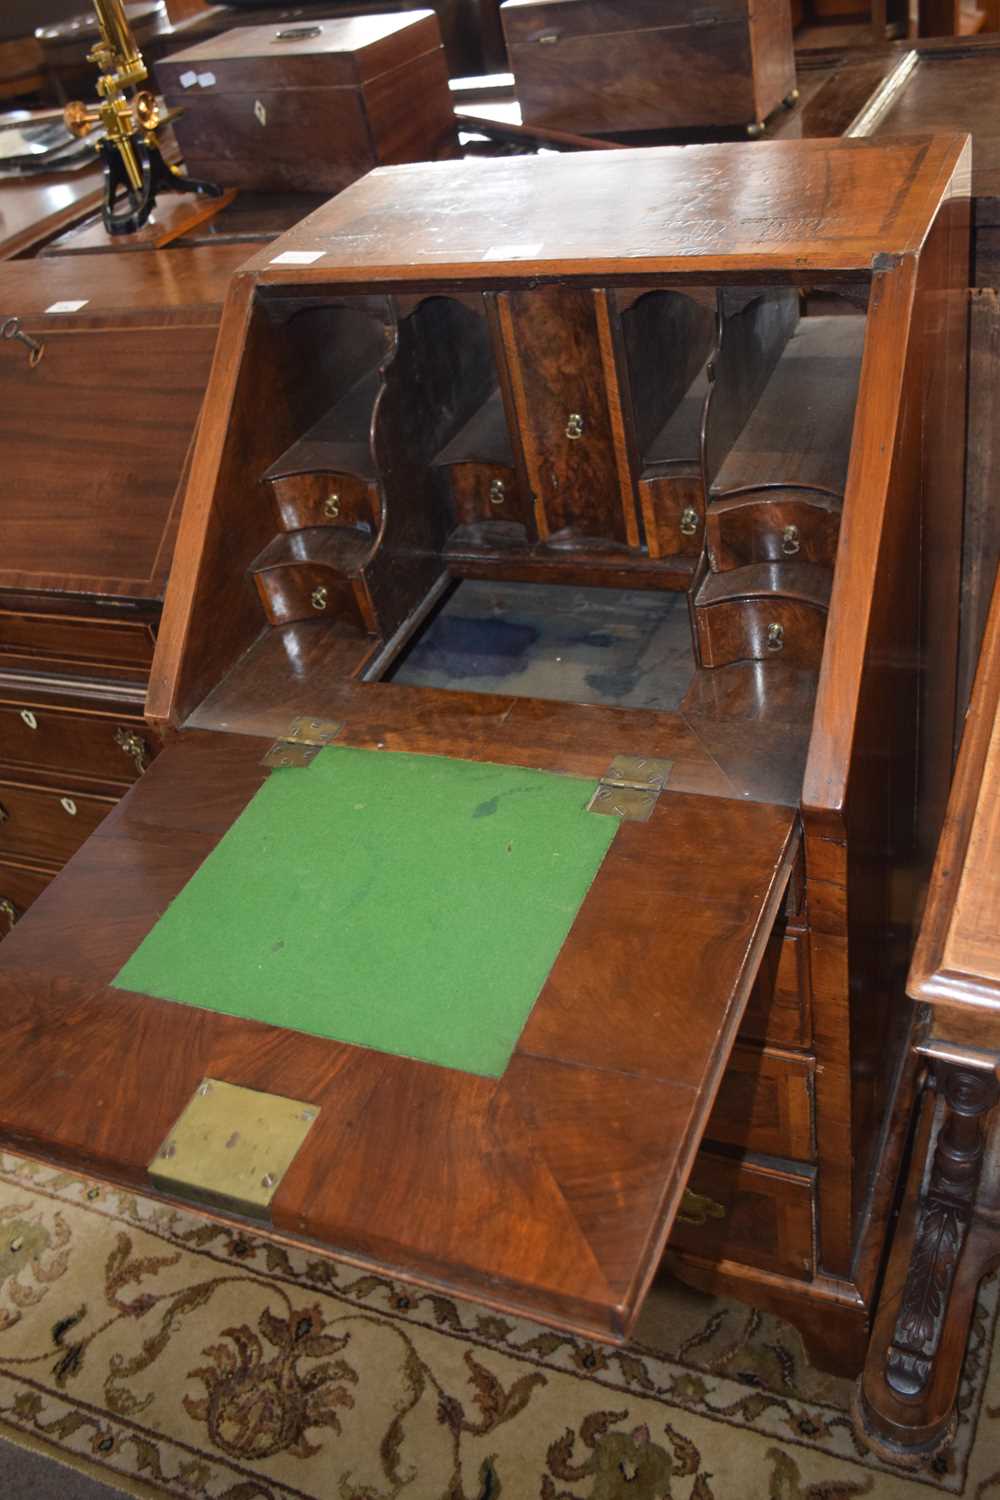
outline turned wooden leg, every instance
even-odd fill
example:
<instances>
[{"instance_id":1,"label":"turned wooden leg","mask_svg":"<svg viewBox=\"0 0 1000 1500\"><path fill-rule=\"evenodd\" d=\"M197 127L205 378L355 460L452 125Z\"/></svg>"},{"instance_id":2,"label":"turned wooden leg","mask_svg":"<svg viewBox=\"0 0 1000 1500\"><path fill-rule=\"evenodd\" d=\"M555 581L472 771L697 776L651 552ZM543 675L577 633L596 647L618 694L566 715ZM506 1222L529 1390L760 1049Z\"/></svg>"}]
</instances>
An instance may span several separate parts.
<instances>
[{"instance_id":1,"label":"turned wooden leg","mask_svg":"<svg viewBox=\"0 0 1000 1500\"><path fill-rule=\"evenodd\" d=\"M868 1445L892 1461L916 1467L928 1461L951 1436L960 1373L976 1289L992 1248L975 1229L974 1210L984 1151L983 1117L1000 1095L993 1060L984 1056L982 1066L935 1059L935 1077L945 1109L931 1169L922 1192L934 1097L926 1094L904 1204L898 1223L875 1326L855 1406L856 1420Z\"/></svg>"}]
</instances>

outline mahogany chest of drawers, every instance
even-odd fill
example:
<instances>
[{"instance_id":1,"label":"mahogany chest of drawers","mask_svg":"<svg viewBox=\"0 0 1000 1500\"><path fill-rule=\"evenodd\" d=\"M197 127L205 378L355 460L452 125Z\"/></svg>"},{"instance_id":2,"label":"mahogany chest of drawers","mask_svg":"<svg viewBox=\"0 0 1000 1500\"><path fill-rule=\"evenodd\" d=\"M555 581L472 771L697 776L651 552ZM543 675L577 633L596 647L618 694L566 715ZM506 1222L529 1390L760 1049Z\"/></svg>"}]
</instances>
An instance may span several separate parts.
<instances>
[{"instance_id":1,"label":"mahogany chest of drawers","mask_svg":"<svg viewBox=\"0 0 1000 1500\"><path fill-rule=\"evenodd\" d=\"M141 717L173 542L177 496L209 372L223 292L246 247L225 246L136 256L9 262L0 265L0 304L42 354L14 336L0 342L0 437L5 455L0 501L0 930L1 939L149 763L157 746Z\"/></svg>"},{"instance_id":2,"label":"mahogany chest of drawers","mask_svg":"<svg viewBox=\"0 0 1000 1500\"><path fill-rule=\"evenodd\" d=\"M524 123L588 134L724 126L757 126L795 91L795 68L789 0L720 0L694 7L681 0L510 0L500 8L509 57Z\"/></svg>"},{"instance_id":3,"label":"mahogany chest of drawers","mask_svg":"<svg viewBox=\"0 0 1000 1500\"><path fill-rule=\"evenodd\" d=\"M336 192L377 165L427 160L458 153L457 138L439 25L433 10L309 21L287 25L240 28L177 53L156 65L157 80L169 107L184 109L174 128L189 173L231 187Z\"/></svg>"}]
</instances>

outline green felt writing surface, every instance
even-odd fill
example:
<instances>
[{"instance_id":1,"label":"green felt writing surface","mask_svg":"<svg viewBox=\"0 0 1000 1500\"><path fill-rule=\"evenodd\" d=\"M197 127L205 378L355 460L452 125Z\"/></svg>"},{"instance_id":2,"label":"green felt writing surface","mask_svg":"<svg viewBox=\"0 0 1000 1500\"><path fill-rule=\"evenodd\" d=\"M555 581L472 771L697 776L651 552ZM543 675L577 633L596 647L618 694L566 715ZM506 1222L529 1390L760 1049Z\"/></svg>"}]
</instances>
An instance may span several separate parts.
<instances>
[{"instance_id":1,"label":"green felt writing surface","mask_svg":"<svg viewBox=\"0 0 1000 1500\"><path fill-rule=\"evenodd\" d=\"M274 771L116 977L116 987L490 1076L500 1075L619 825L617 819L585 812L596 783L537 771L443 758L329 747L308 768Z\"/></svg>"}]
</instances>

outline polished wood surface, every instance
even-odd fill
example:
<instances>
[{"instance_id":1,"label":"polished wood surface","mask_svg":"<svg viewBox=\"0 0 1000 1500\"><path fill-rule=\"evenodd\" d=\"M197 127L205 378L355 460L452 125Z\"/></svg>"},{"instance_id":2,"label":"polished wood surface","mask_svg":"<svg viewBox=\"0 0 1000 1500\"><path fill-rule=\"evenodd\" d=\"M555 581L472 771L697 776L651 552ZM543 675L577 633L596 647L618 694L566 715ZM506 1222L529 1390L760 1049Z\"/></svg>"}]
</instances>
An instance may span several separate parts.
<instances>
[{"instance_id":1,"label":"polished wood surface","mask_svg":"<svg viewBox=\"0 0 1000 1500\"><path fill-rule=\"evenodd\" d=\"M629 274L705 276L706 261L719 269L739 267L749 274L795 268L795 278L850 271L868 273L877 254L906 255L918 250L928 211L954 170L956 137L888 143L875 153L867 142L763 142L740 154L740 190L734 209L731 146L706 146L438 164L378 170L299 224L278 248L322 253L312 267L273 267L274 254L267 250L248 263L273 281L304 285L333 277L346 284L481 280L485 267L493 279L542 275L615 277ZM625 176L631 190L624 205L618 186ZM821 238L812 229L818 218L827 225ZM363 236L352 227L365 220Z\"/></svg>"},{"instance_id":2,"label":"polished wood surface","mask_svg":"<svg viewBox=\"0 0 1000 1500\"><path fill-rule=\"evenodd\" d=\"M393 1260L404 1274L615 1338L626 1335L659 1257L728 1047L742 1013L759 949L781 901L795 849L794 814L760 805L665 792L649 824L623 824L500 1081L489 1080L109 990L109 980L263 779L263 740L216 734L190 734L159 757L141 785L142 798L126 798L3 946L1 962L10 1037L34 1033L30 1067L0 1082L0 1130L30 1152L97 1167L120 1181L148 1186L146 1165L203 1074L306 1098L321 1109L319 1122L271 1206L274 1229L336 1245L351 1259ZM62 1047L57 1017L72 1014L78 1042L71 1098L54 1131L45 1081ZM65 948L53 964L52 939L71 919L85 868L89 899L108 915L77 928L78 978L67 979ZM135 1044L115 1086L118 1100L142 1100L141 1109L95 1110L125 1008ZM619 1009L635 982L637 961L662 999L644 1018ZM667 908L674 918L653 942L650 916ZM561 768L566 754L554 746L536 763ZM487 735L473 758L496 758ZM144 1059L161 1059L153 1075Z\"/></svg>"},{"instance_id":3,"label":"polished wood surface","mask_svg":"<svg viewBox=\"0 0 1000 1500\"><path fill-rule=\"evenodd\" d=\"M98 208L103 198L103 181L101 169L97 165L84 167L79 170L17 180L6 180L0 183L0 260L29 252Z\"/></svg>"},{"instance_id":4,"label":"polished wood surface","mask_svg":"<svg viewBox=\"0 0 1000 1500\"><path fill-rule=\"evenodd\" d=\"M233 279L192 467L147 712L171 745L0 953L0 994L13 1015L32 1014L36 1047L59 1051L62 1019L71 1010L99 1032L106 1053L101 985L262 777L248 742L280 738L300 713L344 724L342 742L600 775L614 752L662 756L673 763L646 835L624 826L615 848L633 851L595 926L577 924L526 1032L532 1064L509 1075L496 1096L519 1125L556 1134L545 1161L587 1220L573 1264L555 1251L563 1209L529 1181L519 1233L486 1251L462 1218L464 1250L440 1227L438 1176L416 1209L388 1171L377 1208L367 1219L357 1197L372 1159L349 1152L334 1196L304 1158L271 1225L396 1271L594 1330L622 1331L653 1268L685 1179L717 1187L723 1216L677 1224L670 1264L695 1284L730 1290L795 1319L828 1365L856 1371L863 1357L915 1076L906 1068L907 1012L899 963L939 814L955 707L964 311L968 252L968 147L960 136L879 145L812 141L380 169L268 248ZM679 606L661 686L673 707L617 706L616 672L581 682L574 695L587 701L407 686L393 679L456 579L474 575L502 588L530 575L537 584L636 590ZM673 1114L653 1153L639 1126L615 1124L616 1083L575 1100L570 1130L565 1087L591 1088L610 1059L647 1085L659 985L698 996L714 1037L689 1051L711 1085L697 1089L696 1115ZM63 1132L43 1118L35 1081L11 1080L4 1118L33 1148L116 1178L146 1182L119 1118L97 1119L83 1102ZM381 1060L378 1109L423 1107L441 1159L467 1172L453 1139L478 1140L490 1104L476 1080L451 1083ZM266 1027L205 1055L176 1044L170 1055L215 1058L277 1090L338 1067L342 1079L361 1079L355 1057ZM750 940L734 967L725 924L702 888L733 874L754 844L729 818L764 816L795 837L802 816L801 863L789 846L779 885L762 879L755 855ZM705 545L712 507L752 495L782 519L780 556L725 557ZM788 389L785 360L829 338L839 375L814 380L794 442L768 411ZM139 912L107 887L122 922L80 939L85 882L127 880L126 870L146 870L146 906ZM723 603L735 612L726 665L698 663L698 616ZM839 510L836 535L802 537L783 519L803 495L821 495ZM614 1219L601 1190L601 1226L577 1195L609 1162L622 1191ZM213 1048L243 1024L187 1012L179 1024ZM541 1108L530 1083L538 1059L572 1061ZM675 862L654 935L644 876ZM806 652L771 610L812 611ZM525 349L546 360L547 393L530 387ZM162 1010L136 999L158 1051ZM663 911L684 913L683 954L660 948L680 935ZM566 1029L582 994L594 1011L588 1026ZM648 516L663 517L651 556L644 531ZM316 255L311 265L281 263L285 250Z\"/></svg>"}]
</instances>

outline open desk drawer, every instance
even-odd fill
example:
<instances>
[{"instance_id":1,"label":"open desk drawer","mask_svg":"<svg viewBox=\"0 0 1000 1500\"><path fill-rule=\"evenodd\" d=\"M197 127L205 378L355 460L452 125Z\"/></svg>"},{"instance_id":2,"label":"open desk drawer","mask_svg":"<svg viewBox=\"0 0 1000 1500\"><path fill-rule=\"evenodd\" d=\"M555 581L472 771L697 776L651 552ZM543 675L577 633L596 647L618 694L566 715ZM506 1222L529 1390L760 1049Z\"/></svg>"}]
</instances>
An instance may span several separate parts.
<instances>
[{"instance_id":1,"label":"open desk drawer","mask_svg":"<svg viewBox=\"0 0 1000 1500\"><path fill-rule=\"evenodd\" d=\"M613 1339L627 1337L670 1230L798 848L795 810L663 789L645 822L584 811L594 784L580 780L573 817L612 823L597 870L496 1077L111 987L124 964L271 774L290 796L320 764L269 773L261 764L268 740L196 730L166 749L52 886L45 903L16 928L0 952L0 1000L12 1066L0 1074L0 1138L11 1145L149 1191L199 1198L190 1183L164 1184L161 1151L205 1078L294 1101L309 1125L259 1217L266 1227L397 1275ZM375 738L358 713L325 756L363 757L376 781L405 759L420 782L441 760L374 751ZM490 740L460 763L490 785ZM340 825L316 809L336 860ZM539 777L565 753L554 747L539 753L544 768L515 775ZM383 914L387 943L406 914L387 907ZM296 994L291 984L279 1000L294 1022ZM359 890L370 874L362 851L355 854ZM52 1109L51 1078L62 1078L59 1110ZM240 1211L202 1187L218 1211Z\"/></svg>"}]
</instances>

